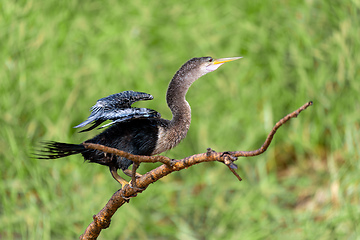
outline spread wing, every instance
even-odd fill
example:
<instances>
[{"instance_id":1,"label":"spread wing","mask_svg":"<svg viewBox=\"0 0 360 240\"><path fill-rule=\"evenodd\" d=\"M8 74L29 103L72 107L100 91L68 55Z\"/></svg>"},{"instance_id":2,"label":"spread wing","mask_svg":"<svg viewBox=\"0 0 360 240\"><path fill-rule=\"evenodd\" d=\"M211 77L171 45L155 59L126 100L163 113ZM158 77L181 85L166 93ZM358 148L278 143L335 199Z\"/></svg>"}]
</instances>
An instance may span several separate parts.
<instances>
[{"instance_id":1,"label":"spread wing","mask_svg":"<svg viewBox=\"0 0 360 240\"><path fill-rule=\"evenodd\" d=\"M74 128L78 128L83 127L93 122L93 125L86 129L79 132L90 131L98 126L102 123L107 120L112 120L112 122L101 127L102 128L118 122L120 122L138 118L159 118L161 117L160 113L156 112L155 110L144 108L134 108L130 106L137 101L146 100L152 100L153 96L149 94L140 92L129 91L125 91L120 93L114 94L104 98L99 99L95 105L91 109L91 113L87 120L74 127Z\"/></svg>"}]
</instances>

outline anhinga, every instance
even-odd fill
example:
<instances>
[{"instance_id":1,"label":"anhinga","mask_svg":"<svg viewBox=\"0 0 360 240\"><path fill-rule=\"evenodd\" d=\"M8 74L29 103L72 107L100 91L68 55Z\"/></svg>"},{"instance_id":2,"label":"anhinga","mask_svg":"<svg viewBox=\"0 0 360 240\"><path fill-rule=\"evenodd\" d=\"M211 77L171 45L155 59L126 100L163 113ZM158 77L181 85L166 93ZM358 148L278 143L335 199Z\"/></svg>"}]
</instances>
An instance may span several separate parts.
<instances>
[{"instance_id":1,"label":"anhinga","mask_svg":"<svg viewBox=\"0 0 360 240\"><path fill-rule=\"evenodd\" d=\"M103 145L131 153L137 155L154 155L159 154L176 146L187 135L191 120L191 111L190 106L184 97L192 83L202 76L217 69L224 63L239 59L239 57L214 59L210 57L202 57L190 59L176 72L169 85L167 91L166 99L173 116L171 120L163 119L159 113L153 110L144 108L132 108L131 105L137 101L154 99L151 95L139 92L126 91L100 99L92 108L91 116L85 121L75 127L82 127L93 122L93 126L80 132L88 131L96 127L106 120L112 120L112 122L104 126L112 125L93 138L89 139L84 143L94 143ZM85 160L103 165L108 166L114 179L124 186L127 182L117 174L117 169L122 169L126 175L130 175L128 168L132 163L131 160L121 157L109 155L97 150L86 149L82 144L70 144L52 141L45 143L45 147L38 156L41 159L55 159L81 153Z\"/></svg>"}]
</instances>

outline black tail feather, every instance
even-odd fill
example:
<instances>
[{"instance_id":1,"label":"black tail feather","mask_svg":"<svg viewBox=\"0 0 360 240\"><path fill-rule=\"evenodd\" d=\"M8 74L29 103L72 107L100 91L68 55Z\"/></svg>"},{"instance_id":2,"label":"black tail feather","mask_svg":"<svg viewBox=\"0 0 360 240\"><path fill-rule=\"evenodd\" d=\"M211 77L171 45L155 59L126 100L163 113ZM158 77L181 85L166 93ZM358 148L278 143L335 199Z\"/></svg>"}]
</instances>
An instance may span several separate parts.
<instances>
[{"instance_id":1,"label":"black tail feather","mask_svg":"<svg viewBox=\"0 0 360 240\"><path fill-rule=\"evenodd\" d=\"M71 144L52 141L50 142L44 142L43 145L44 148L39 151L39 153L35 154L36 158L41 159L54 159L61 158L80 153L86 151L86 148L81 144Z\"/></svg>"}]
</instances>

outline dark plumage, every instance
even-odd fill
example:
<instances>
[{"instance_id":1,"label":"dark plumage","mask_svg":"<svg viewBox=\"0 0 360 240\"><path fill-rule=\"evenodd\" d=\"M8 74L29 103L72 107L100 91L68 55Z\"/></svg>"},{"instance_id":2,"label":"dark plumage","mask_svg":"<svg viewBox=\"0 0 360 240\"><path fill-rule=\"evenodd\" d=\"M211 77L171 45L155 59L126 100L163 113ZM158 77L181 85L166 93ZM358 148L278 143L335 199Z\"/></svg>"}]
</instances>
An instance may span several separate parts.
<instances>
[{"instance_id":1,"label":"dark plumage","mask_svg":"<svg viewBox=\"0 0 360 240\"><path fill-rule=\"evenodd\" d=\"M131 106L134 102L142 100L151 100L153 97L149 94L131 91L127 91L109 96L101 99L92 107L92 111L88 119L75 127L82 127L93 122L92 126L82 131L88 131L98 126L106 120L112 120L108 128L93 138L84 142L89 143L95 143L122 150L137 155L155 155L175 147L187 135L191 120L191 110L189 105L185 98L186 93L193 82L207 73L215 70L224 63L238 59L240 57L234 58L213 59L210 57L192 58L187 62L176 72L169 85L166 97L167 103L173 115L171 120L161 119L159 113L153 110L144 108L132 108ZM117 169L121 169L125 172L132 163L132 161L122 157L113 156L99 151L86 149L82 144L71 144L56 142L48 142L44 144L44 149L37 155L41 159L55 159L81 153L85 160L103 165L108 166L114 178L122 184L127 182L117 175Z\"/></svg>"},{"instance_id":2,"label":"dark plumage","mask_svg":"<svg viewBox=\"0 0 360 240\"><path fill-rule=\"evenodd\" d=\"M99 99L95 105L91 109L92 111L90 115L87 120L74 127L74 128L78 128L83 127L92 122L95 122L92 126L79 132L90 131L101 124L107 120L113 120L113 122L107 124L101 127L102 128L106 127L117 122L119 122L137 118L159 118L161 117L160 113L156 112L155 110L144 108L131 108L132 104L138 101L145 100L152 100L153 96L149 94L140 92L129 91L125 91L120 93L114 94L104 98Z\"/></svg>"}]
</instances>

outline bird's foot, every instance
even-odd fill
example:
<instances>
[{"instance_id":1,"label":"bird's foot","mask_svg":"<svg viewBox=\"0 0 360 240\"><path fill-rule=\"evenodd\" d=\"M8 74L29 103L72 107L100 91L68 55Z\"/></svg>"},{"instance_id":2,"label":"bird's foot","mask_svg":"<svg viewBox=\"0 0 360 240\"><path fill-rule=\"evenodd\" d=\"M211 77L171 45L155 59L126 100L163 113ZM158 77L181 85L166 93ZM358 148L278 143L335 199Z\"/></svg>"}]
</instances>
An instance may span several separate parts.
<instances>
[{"instance_id":1,"label":"bird's foot","mask_svg":"<svg viewBox=\"0 0 360 240\"><path fill-rule=\"evenodd\" d=\"M115 167L110 167L110 171L114 179L122 185L122 189L126 184L128 184L130 183L125 180L125 179L118 175L117 170Z\"/></svg>"},{"instance_id":2,"label":"bird's foot","mask_svg":"<svg viewBox=\"0 0 360 240\"><path fill-rule=\"evenodd\" d=\"M132 179L129 183L129 186L137 192L141 193L142 192L145 190L146 190L146 188L142 188L137 186L136 183L136 181L133 182Z\"/></svg>"},{"instance_id":3,"label":"bird's foot","mask_svg":"<svg viewBox=\"0 0 360 240\"><path fill-rule=\"evenodd\" d=\"M125 196L124 193L123 189L124 185L120 191L122 192L120 192L120 196L128 203L129 203L129 201L132 197L136 197L137 195L137 193L134 194L129 196Z\"/></svg>"},{"instance_id":4,"label":"bird's foot","mask_svg":"<svg viewBox=\"0 0 360 240\"><path fill-rule=\"evenodd\" d=\"M127 184L128 185L137 192L141 192L145 190L145 188L140 188L136 186L136 182L135 184L132 183L136 181L136 180L128 182L124 179L118 175L117 170L115 167L110 167L110 171L114 179L122 185L120 195L126 202L129 202L130 198L138 196L137 195L137 193L135 193L129 196L125 196L124 193L124 188ZM132 171L129 170L131 177ZM138 175L141 175L135 177L139 177L142 175L138 174ZM126 171L125 169L124 174Z\"/></svg>"},{"instance_id":5,"label":"bird's foot","mask_svg":"<svg viewBox=\"0 0 360 240\"><path fill-rule=\"evenodd\" d=\"M130 199L137 196L138 193L140 193L146 189L147 188L141 188L136 186L136 184L131 181L128 184L130 188L136 191L135 193L129 196L125 196L124 193L126 192L122 189L126 186L124 185L123 185L121 190L120 195L126 202L129 202Z\"/></svg>"},{"instance_id":6,"label":"bird's foot","mask_svg":"<svg viewBox=\"0 0 360 240\"><path fill-rule=\"evenodd\" d=\"M144 188L140 188L136 186L136 179L142 177L142 175L136 172L137 168L139 167L139 163L134 162L131 170L127 169L123 170L123 172L127 175L131 177L131 182L130 180L129 186L137 192L141 192L145 190Z\"/></svg>"}]
</instances>

